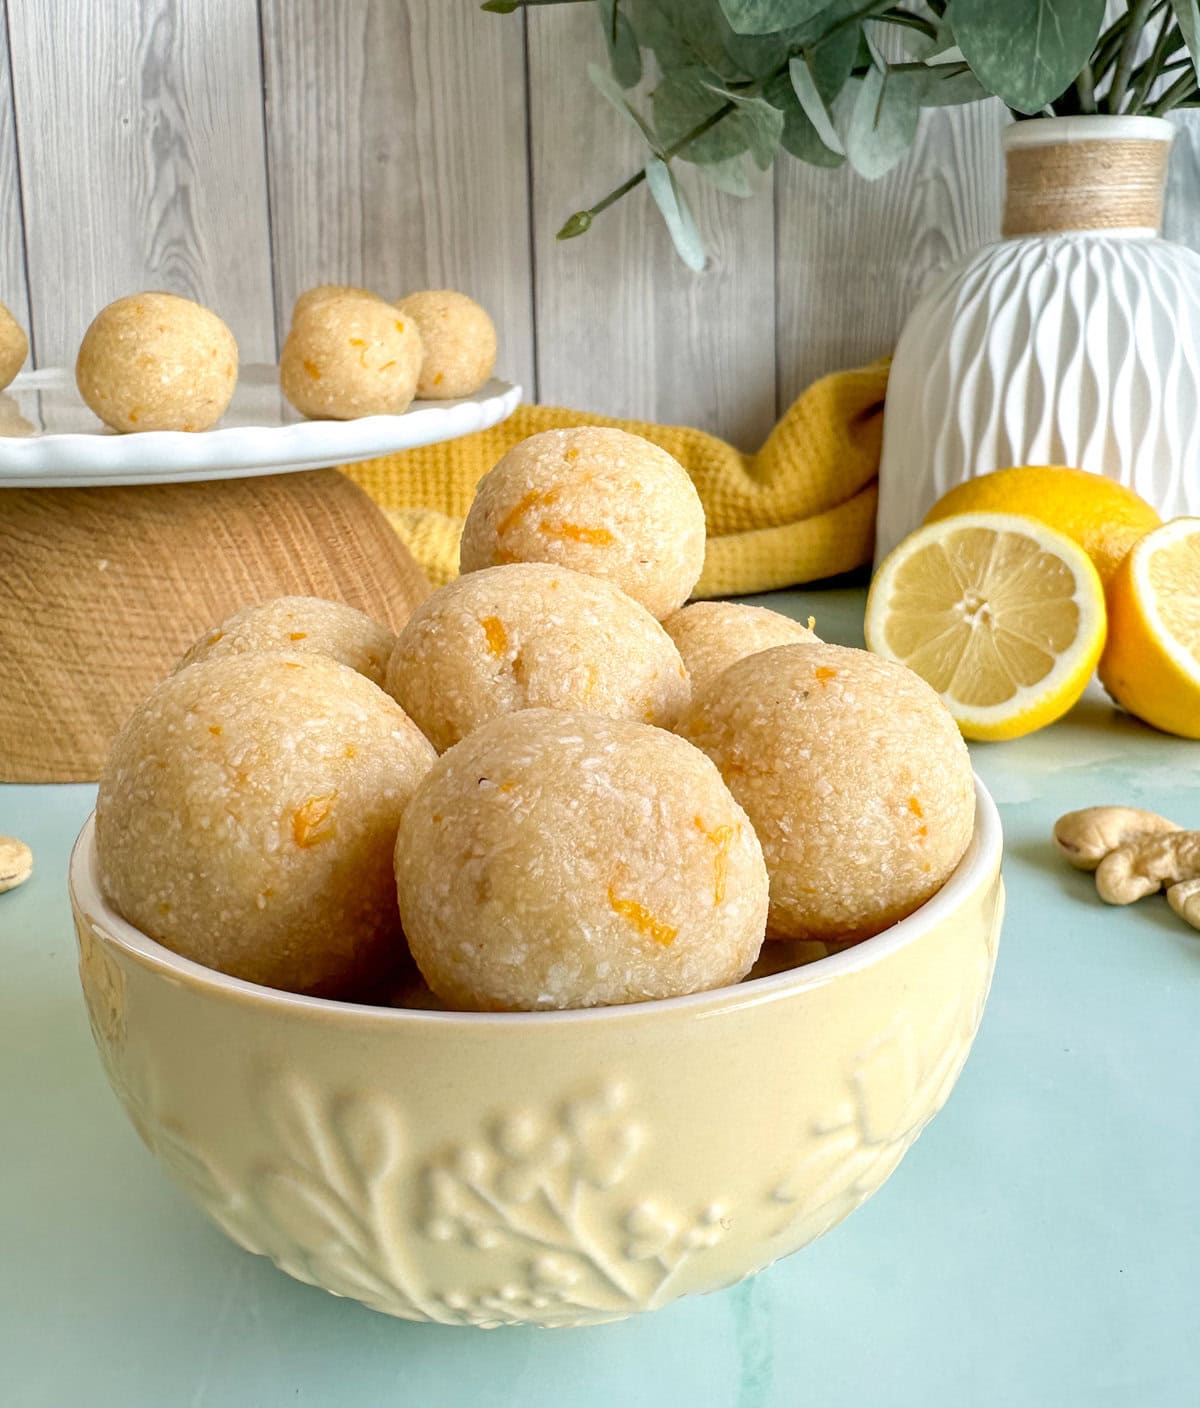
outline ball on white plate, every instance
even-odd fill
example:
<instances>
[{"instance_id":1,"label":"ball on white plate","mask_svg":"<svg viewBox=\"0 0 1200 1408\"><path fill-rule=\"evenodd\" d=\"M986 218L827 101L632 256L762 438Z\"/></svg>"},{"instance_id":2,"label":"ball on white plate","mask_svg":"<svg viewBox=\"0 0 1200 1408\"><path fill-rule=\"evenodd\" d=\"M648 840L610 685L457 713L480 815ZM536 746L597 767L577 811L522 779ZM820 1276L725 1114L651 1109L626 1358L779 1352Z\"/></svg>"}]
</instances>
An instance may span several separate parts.
<instances>
[{"instance_id":1,"label":"ball on white plate","mask_svg":"<svg viewBox=\"0 0 1200 1408\"><path fill-rule=\"evenodd\" d=\"M83 400L104 423L121 432L177 430L201 432L215 425L227 408L237 383L238 347L228 327L213 311L191 300L164 292L146 292L117 299L99 312L84 335L76 361L76 382Z\"/></svg>"},{"instance_id":2,"label":"ball on white plate","mask_svg":"<svg viewBox=\"0 0 1200 1408\"><path fill-rule=\"evenodd\" d=\"M340 293L315 301L298 313L285 341L280 360L280 383L284 394L293 407L309 418L350 419L371 415L404 413L414 397L422 359L422 344L415 322L384 301L354 293Z\"/></svg>"},{"instance_id":3,"label":"ball on white plate","mask_svg":"<svg viewBox=\"0 0 1200 1408\"><path fill-rule=\"evenodd\" d=\"M397 300L396 307L417 322L425 351L416 395L423 399L446 399L470 396L481 388L493 374L497 350L497 337L494 323L485 309L469 296L453 290L431 290L411 293Z\"/></svg>"}]
</instances>

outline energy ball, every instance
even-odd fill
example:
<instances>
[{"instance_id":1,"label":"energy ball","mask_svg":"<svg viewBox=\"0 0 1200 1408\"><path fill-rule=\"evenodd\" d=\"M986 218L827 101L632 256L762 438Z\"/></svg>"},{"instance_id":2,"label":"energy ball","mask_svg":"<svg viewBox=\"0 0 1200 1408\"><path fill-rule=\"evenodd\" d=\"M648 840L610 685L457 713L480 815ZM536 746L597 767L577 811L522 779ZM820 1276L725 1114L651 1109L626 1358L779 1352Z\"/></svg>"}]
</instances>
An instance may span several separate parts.
<instances>
[{"instance_id":1,"label":"energy ball","mask_svg":"<svg viewBox=\"0 0 1200 1408\"><path fill-rule=\"evenodd\" d=\"M912 912L940 888L965 852L973 830L974 792L969 756L955 723L933 689L904 666L855 649L816 643L779 647L742 659L697 691L678 731L710 756L756 828L771 879L769 936L841 943L866 939Z\"/></svg>"},{"instance_id":2,"label":"energy ball","mask_svg":"<svg viewBox=\"0 0 1200 1408\"><path fill-rule=\"evenodd\" d=\"M176 669L183 669L199 661L249 653L312 652L325 655L367 677L376 685L383 686L388 661L396 642L395 634L363 613L343 603L314 597L287 596L244 608L196 641L183 657Z\"/></svg>"},{"instance_id":3,"label":"energy ball","mask_svg":"<svg viewBox=\"0 0 1200 1408\"><path fill-rule=\"evenodd\" d=\"M738 660L780 645L816 642L820 639L811 628L777 612L764 608L725 602L701 601L688 606L666 618L663 624L679 651L695 691Z\"/></svg>"},{"instance_id":4,"label":"energy ball","mask_svg":"<svg viewBox=\"0 0 1200 1408\"><path fill-rule=\"evenodd\" d=\"M292 323L311 307L326 301L332 297L350 296L383 301L378 295L367 289L355 286L323 284L304 291L296 298L292 311Z\"/></svg>"},{"instance_id":5,"label":"energy ball","mask_svg":"<svg viewBox=\"0 0 1200 1408\"><path fill-rule=\"evenodd\" d=\"M417 323L425 350L417 391L419 398L441 399L470 396L492 376L496 358L497 338L494 323L485 309L467 295L451 290L433 290L411 293L396 301L396 306Z\"/></svg>"},{"instance_id":6,"label":"energy ball","mask_svg":"<svg viewBox=\"0 0 1200 1408\"><path fill-rule=\"evenodd\" d=\"M284 343L280 365L281 388L293 407L309 418L349 419L378 414L401 414L413 400L421 365L422 345L416 322L382 300L355 293L332 295L311 304L297 316Z\"/></svg>"},{"instance_id":7,"label":"energy ball","mask_svg":"<svg viewBox=\"0 0 1200 1408\"><path fill-rule=\"evenodd\" d=\"M615 428L591 427L542 431L513 446L481 481L465 523L461 543L461 570L465 573L502 563L545 561L610 580L661 620L683 604L698 580L704 561L705 525L703 506L689 476L670 454L641 437Z\"/></svg>"},{"instance_id":8,"label":"energy ball","mask_svg":"<svg viewBox=\"0 0 1200 1408\"><path fill-rule=\"evenodd\" d=\"M16 376L24 362L28 352L28 339L24 330L16 321L8 308L0 303L0 390L8 386Z\"/></svg>"},{"instance_id":9,"label":"energy ball","mask_svg":"<svg viewBox=\"0 0 1200 1408\"><path fill-rule=\"evenodd\" d=\"M196 302L169 293L147 292L121 298L101 309L85 333L76 361L76 382L83 400L104 423L119 431L203 431L214 425L227 409L237 381L238 348L230 330L216 314Z\"/></svg>"},{"instance_id":10,"label":"energy ball","mask_svg":"<svg viewBox=\"0 0 1200 1408\"><path fill-rule=\"evenodd\" d=\"M386 688L441 752L496 716L531 707L571 710L662 725L672 722L691 696L680 656L663 628L645 609L608 582L547 564L533 563L496 567L462 577L425 599L402 630L387 670Z\"/></svg>"},{"instance_id":11,"label":"energy ball","mask_svg":"<svg viewBox=\"0 0 1200 1408\"><path fill-rule=\"evenodd\" d=\"M529 1010L589 1007L672 997L737 982L750 970L762 943L767 904L767 876L755 831L710 762L682 739L648 725L578 713L532 709L494 719L441 757L415 794L400 825L395 856L399 904L413 956L433 992L454 1009Z\"/></svg>"},{"instance_id":12,"label":"energy ball","mask_svg":"<svg viewBox=\"0 0 1200 1408\"><path fill-rule=\"evenodd\" d=\"M247 654L203 661L172 675L155 689L118 735L100 784L95 831L102 889L124 918L168 948L203 965L270 987L334 997L355 996L400 965L405 949L396 902L391 856L402 811L436 754L396 703L358 673L318 654Z\"/></svg>"}]
</instances>

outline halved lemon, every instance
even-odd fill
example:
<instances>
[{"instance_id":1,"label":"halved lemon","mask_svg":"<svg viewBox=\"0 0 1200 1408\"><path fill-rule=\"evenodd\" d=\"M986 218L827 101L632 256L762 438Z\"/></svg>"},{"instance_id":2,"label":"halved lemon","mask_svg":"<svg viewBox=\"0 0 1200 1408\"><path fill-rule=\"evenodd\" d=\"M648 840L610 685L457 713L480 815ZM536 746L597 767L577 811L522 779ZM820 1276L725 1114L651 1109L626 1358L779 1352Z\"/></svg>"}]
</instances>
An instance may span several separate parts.
<instances>
[{"instance_id":1,"label":"halved lemon","mask_svg":"<svg viewBox=\"0 0 1200 1408\"><path fill-rule=\"evenodd\" d=\"M1108 601L1111 627L1109 641L1100 662L1100 678L1111 696L1129 712L1160 729L1189 738L1200 738L1200 518L1177 518L1142 537L1116 571L1108 587Z\"/></svg>"},{"instance_id":2,"label":"halved lemon","mask_svg":"<svg viewBox=\"0 0 1200 1408\"><path fill-rule=\"evenodd\" d=\"M1020 737L1063 716L1079 698L1092 675L1104 645L1106 616L1103 588L1094 565L1082 548L1063 534L1023 515L996 513L966 513L922 527L902 542L882 563L869 590L865 627L868 649L907 665L937 690L967 738L994 740Z\"/></svg>"}]
</instances>

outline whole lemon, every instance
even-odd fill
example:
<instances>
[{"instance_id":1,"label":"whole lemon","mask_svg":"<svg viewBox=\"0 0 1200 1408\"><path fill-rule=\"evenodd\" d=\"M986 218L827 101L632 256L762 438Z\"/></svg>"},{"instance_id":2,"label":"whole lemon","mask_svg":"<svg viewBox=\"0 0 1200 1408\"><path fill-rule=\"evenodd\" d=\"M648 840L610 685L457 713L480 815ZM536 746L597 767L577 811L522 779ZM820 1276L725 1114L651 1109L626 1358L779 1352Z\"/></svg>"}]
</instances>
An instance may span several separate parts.
<instances>
[{"instance_id":1,"label":"whole lemon","mask_svg":"<svg viewBox=\"0 0 1200 1408\"><path fill-rule=\"evenodd\" d=\"M1133 544L1162 521L1156 510L1135 492L1099 474L1065 466L1020 466L997 470L969 480L947 492L926 515L926 524L967 512L1004 512L1033 518L1069 537L1086 551L1106 585Z\"/></svg>"}]
</instances>

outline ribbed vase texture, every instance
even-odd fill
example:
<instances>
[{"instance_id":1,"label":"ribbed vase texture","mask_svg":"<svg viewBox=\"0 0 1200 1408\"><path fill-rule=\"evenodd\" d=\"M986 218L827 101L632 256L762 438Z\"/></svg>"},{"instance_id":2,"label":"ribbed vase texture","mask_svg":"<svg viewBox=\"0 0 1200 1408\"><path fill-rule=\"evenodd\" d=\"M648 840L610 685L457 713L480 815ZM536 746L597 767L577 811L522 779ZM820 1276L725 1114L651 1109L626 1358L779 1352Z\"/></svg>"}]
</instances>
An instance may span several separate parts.
<instances>
[{"instance_id":1,"label":"ribbed vase texture","mask_svg":"<svg viewBox=\"0 0 1200 1408\"><path fill-rule=\"evenodd\" d=\"M1200 513L1200 256L1185 247L1157 239L1071 233L1013 239L986 247L940 278L913 310L897 346L887 397L876 544L877 562L914 528L943 493L969 478L1017 463L1073 465L1118 480L1154 504L1164 517Z\"/></svg>"}]
</instances>

